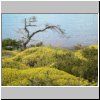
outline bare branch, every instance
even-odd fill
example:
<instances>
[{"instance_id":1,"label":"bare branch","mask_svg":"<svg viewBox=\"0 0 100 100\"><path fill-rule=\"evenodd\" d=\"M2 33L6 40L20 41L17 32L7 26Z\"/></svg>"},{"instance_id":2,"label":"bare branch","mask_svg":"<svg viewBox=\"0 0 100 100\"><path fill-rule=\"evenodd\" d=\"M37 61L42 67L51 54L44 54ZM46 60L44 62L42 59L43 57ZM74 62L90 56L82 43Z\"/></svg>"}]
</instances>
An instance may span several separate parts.
<instances>
[{"instance_id":1,"label":"bare branch","mask_svg":"<svg viewBox=\"0 0 100 100\"><path fill-rule=\"evenodd\" d=\"M31 41L33 36L38 33L43 32L49 29L56 31L57 33L64 34L65 33L64 30L61 29L59 25L54 25L46 24L44 28L37 30L31 34L30 33L29 28L32 27L37 27L37 25L32 24L37 21L35 16L33 16L33 17L27 20L26 19L25 17L24 23L25 25L24 24L24 29L21 29L18 31L22 33L24 37L22 37L23 39L22 38L23 44L23 48L25 49L27 44Z\"/></svg>"},{"instance_id":2,"label":"bare branch","mask_svg":"<svg viewBox=\"0 0 100 100\"><path fill-rule=\"evenodd\" d=\"M34 35L40 32L46 31L48 29L56 29L57 31L57 28L59 32L60 31L63 35L64 33L61 29L56 26L51 25L53 26L48 26L43 29L39 30L36 31L31 34L28 39L24 44L25 46L27 44Z\"/></svg>"},{"instance_id":3,"label":"bare branch","mask_svg":"<svg viewBox=\"0 0 100 100\"><path fill-rule=\"evenodd\" d=\"M59 27L55 26L55 27L60 33L64 34L64 31Z\"/></svg>"},{"instance_id":4,"label":"bare branch","mask_svg":"<svg viewBox=\"0 0 100 100\"><path fill-rule=\"evenodd\" d=\"M15 32L18 33L24 34L22 35L26 37L26 33L24 29L19 29Z\"/></svg>"},{"instance_id":5,"label":"bare branch","mask_svg":"<svg viewBox=\"0 0 100 100\"><path fill-rule=\"evenodd\" d=\"M27 26L26 17L25 19L25 28L24 28L27 33L27 38L29 38L29 29L28 31Z\"/></svg>"},{"instance_id":6,"label":"bare branch","mask_svg":"<svg viewBox=\"0 0 100 100\"><path fill-rule=\"evenodd\" d=\"M28 24L30 25L26 25L26 27L31 27L32 26L36 27L38 25L34 25Z\"/></svg>"},{"instance_id":7,"label":"bare branch","mask_svg":"<svg viewBox=\"0 0 100 100\"><path fill-rule=\"evenodd\" d=\"M36 28L36 25L31 25L31 23L27 24L27 21L25 17L25 25L24 30L25 30L27 34L27 37L28 39L30 34L28 33L30 33L28 29L28 27L35 26ZM29 21L32 22L36 20L33 19L33 21L32 20L31 18Z\"/></svg>"},{"instance_id":8,"label":"bare branch","mask_svg":"<svg viewBox=\"0 0 100 100\"><path fill-rule=\"evenodd\" d=\"M36 22L37 21L35 16L34 16L30 18L29 21L30 22Z\"/></svg>"}]
</instances>

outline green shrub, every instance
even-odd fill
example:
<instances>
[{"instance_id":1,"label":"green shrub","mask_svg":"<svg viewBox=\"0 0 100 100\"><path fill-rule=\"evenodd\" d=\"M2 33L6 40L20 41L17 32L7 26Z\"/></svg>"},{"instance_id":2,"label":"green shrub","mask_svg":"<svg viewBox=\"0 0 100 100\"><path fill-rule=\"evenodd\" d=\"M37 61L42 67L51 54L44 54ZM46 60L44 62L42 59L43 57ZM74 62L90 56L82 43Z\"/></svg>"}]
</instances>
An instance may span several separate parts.
<instances>
[{"instance_id":1,"label":"green shrub","mask_svg":"<svg viewBox=\"0 0 100 100\"><path fill-rule=\"evenodd\" d=\"M83 60L80 65L78 68L78 66L73 68L72 71L73 69L73 73L74 75L78 74L78 76L82 77L89 80L90 82L95 81L97 84L98 80L98 46L96 45L92 45L88 47L87 47L75 52L75 54L79 59Z\"/></svg>"},{"instance_id":2,"label":"green shrub","mask_svg":"<svg viewBox=\"0 0 100 100\"><path fill-rule=\"evenodd\" d=\"M14 81L15 80L19 78L18 75L21 73L16 69L6 68L2 68L2 84L3 86L7 86L8 83L9 85L9 83Z\"/></svg>"},{"instance_id":3,"label":"green shrub","mask_svg":"<svg viewBox=\"0 0 100 100\"><path fill-rule=\"evenodd\" d=\"M96 45L92 45L86 48L82 49L82 55L87 58L90 59L94 59L92 58L96 56L97 58L98 56L98 46Z\"/></svg>"},{"instance_id":4,"label":"green shrub","mask_svg":"<svg viewBox=\"0 0 100 100\"><path fill-rule=\"evenodd\" d=\"M16 51L4 50L2 50L2 58L6 58L9 57L7 58L15 56L18 52Z\"/></svg>"},{"instance_id":5,"label":"green shrub","mask_svg":"<svg viewBox=\"0 0 100 100\"><path fill-rule=\"evenodd\" d=\"M45 66L54 62L55 62L55 59L51 56L53 55L48 54L50 55L44 56L47 54L43 53L36 53L38 54L34 53L36 54L29 55L23 58L22 61L23 63L29 66L34 67Z\"/></svg>"},{"instance_id":6,"label":"green shrub","mask_svg":"<svg viewBox=\"0 0 100 100\"><path fill-rule=\"evenodd\" d=\"M13 81L6 85L11 86L31 86L31 83L28 79L24 78L25 79L20 79Z\"/></svg>"},{"instance_id":7,"label":"green shrub","mask_svg":"<svg viewBox=\"0 0 100 100\"><path fill-rule=\"evenodd\" d=\"M7 85L16 86L22 86L20 85L26 86L30 86L28 85L35 86L86 86L91 85L88 81L81 78L76 77L63 71L58 70L54 68L33 68L24 70L20 70L8 68L2 68L2 84L3 86Z\"/></svg>"},{"instance_id":8,"label":"green shrub","mask_svg":"<svg viewBox=\"0 0 100 100\"><path fill-rule=\"evenodd\" d=\"M2 48L6 50L10 50L19 49L21 46L21 41L19 41L12 39L9 38L2 40Z\"/></svg>"},{"instance_id":9,"label":"green shrub","mask_svg":"<svg viewBox=\"0 0 100 100\"><path fill-rule=\"evenodd\" d=\"M76 57L75 57L73 52L69 52L67 51L66 53L62 54L57 54L56 57L57 58L56 62L55 67L61 70L63 70L67 72L72 73L72 68L76 66L79 67L81 62L81 60Z\"/></svg>"},{"instance_id":10,"label":"green shrub","mask_svg":"<svg viewBox=\"0 0 100 100\"><path fill-rule=\"evenodd\" d=\"M90 82L94 81L96 84L98 80L98 46L96 45L91 45L93 46L86 47L79 50L73 51L68 50L64 49L57 48L45 47L36 47L30 48L18 53L14 56L9 59L12 61L6 61L6 63L3 63L3 66L7 66L4 68L15 68L24 69L24 67L19 67L22 66L27 66L28 68L39 67L50 67L65 71L66 72L67 72L78 77L81 77L90 81ZM21 64L23 65L20 65Z\"/></svg>"},{"instance_id":11,"label":"green shrub","mask_svg":"<svg viewBox=\"0 0 100 100\"><path fill-rule=\"evenodd\" d=\"M49 65L50 65L55 62L54 53L57 51L54 49L43 47L36 47L34 48L30 48L18 54L14 57L13 58L14 60L19 61L23 63L32 67L44 66Z\"/></svg>"},{"instance_id":12,"label":"green shrub","mask_svg":"<svg viewBox=\"0 0 100 100\"><path fill-rule=\"evenodd\" d=\"M9 59L6 59L2 60L2 68L11 68L24 69L30 68L30 67L23 64L19 62Z\"/></svg>"}]
</instances>

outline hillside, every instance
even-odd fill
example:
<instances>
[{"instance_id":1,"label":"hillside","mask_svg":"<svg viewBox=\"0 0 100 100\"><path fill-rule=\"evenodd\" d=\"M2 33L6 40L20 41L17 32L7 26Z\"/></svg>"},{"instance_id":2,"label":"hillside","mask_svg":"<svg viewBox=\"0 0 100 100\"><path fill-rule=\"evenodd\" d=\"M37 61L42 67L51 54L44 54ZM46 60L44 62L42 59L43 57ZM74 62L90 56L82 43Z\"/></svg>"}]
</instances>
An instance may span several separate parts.
<instances>
[{"instance_id":1,"label":"hillside","mask_svg":"<svg viewBox=\"0 0 100 100\"><path fill-rule=\"evenodd\" d=\"M96 45L92 45L79 50L69 50L60 48L44 47L37 47L29 48L23 51L11 51L3 50L2 53L2 85L5 86L13 86L37 86L84 86L97 85L98 79L98 46Z\"/></svg>"}]
</instances>

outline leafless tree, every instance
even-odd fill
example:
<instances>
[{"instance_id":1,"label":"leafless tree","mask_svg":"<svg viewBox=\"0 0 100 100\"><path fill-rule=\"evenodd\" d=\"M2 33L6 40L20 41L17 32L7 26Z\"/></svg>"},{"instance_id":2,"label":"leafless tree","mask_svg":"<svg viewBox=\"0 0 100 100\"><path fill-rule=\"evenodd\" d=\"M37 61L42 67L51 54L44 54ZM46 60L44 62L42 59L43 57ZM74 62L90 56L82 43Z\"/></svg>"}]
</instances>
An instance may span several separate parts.
<instances>
[{"instance_id":1,"label":"leafless tree","mask_svg":"<svg viewBox=\"0 0 100 100\"><path fill-rule=\"evenodd\" d=\"M27 48L27 45L35 34L46 31L46 30L50 29L62 34L64 34L64 30L61 29L59 25L52 25L46 24L44 28L40 29L37 30L31 33L30 34L29 27L33 28L31 27L39 27L34 23L38 21L37 20L35 16L32 17L27 20L25 17L24 22L24 28L20 28L17 32L18 32L22 34L23 34L22 41L22 48L25 49Z\"/></svg>"}]
</instances>

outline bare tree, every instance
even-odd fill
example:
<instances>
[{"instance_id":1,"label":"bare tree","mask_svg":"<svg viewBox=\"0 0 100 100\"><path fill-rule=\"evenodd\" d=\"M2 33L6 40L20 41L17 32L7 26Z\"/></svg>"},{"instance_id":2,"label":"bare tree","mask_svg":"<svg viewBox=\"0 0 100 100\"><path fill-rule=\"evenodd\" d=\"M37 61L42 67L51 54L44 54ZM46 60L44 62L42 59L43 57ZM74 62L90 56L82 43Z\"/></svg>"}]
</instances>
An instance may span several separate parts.
<instances>
[{"instance_id":1,"label":"bare tree","mask_svg":"<svg viewBox=\"0 0 100 100\"><path fill-rule=\"evenodd\" d=\"M28 28L31 27L36 27L38 26L33 23L37 22L36 17L34 16L32 17L27 20L26 19L25 17L24 22L24 28L18 29L20 30L16 31L22 34L23 34L22 41L22 45L23 49L26 49L27 47L27 45L35 34L46 31L46 30L50 29L62 34L64 34L64 30L61 29L59 25L52 25L46 24L44 28L40 29L37 30L31 33L30 32Z\"/></svg>"}]
</instances>

